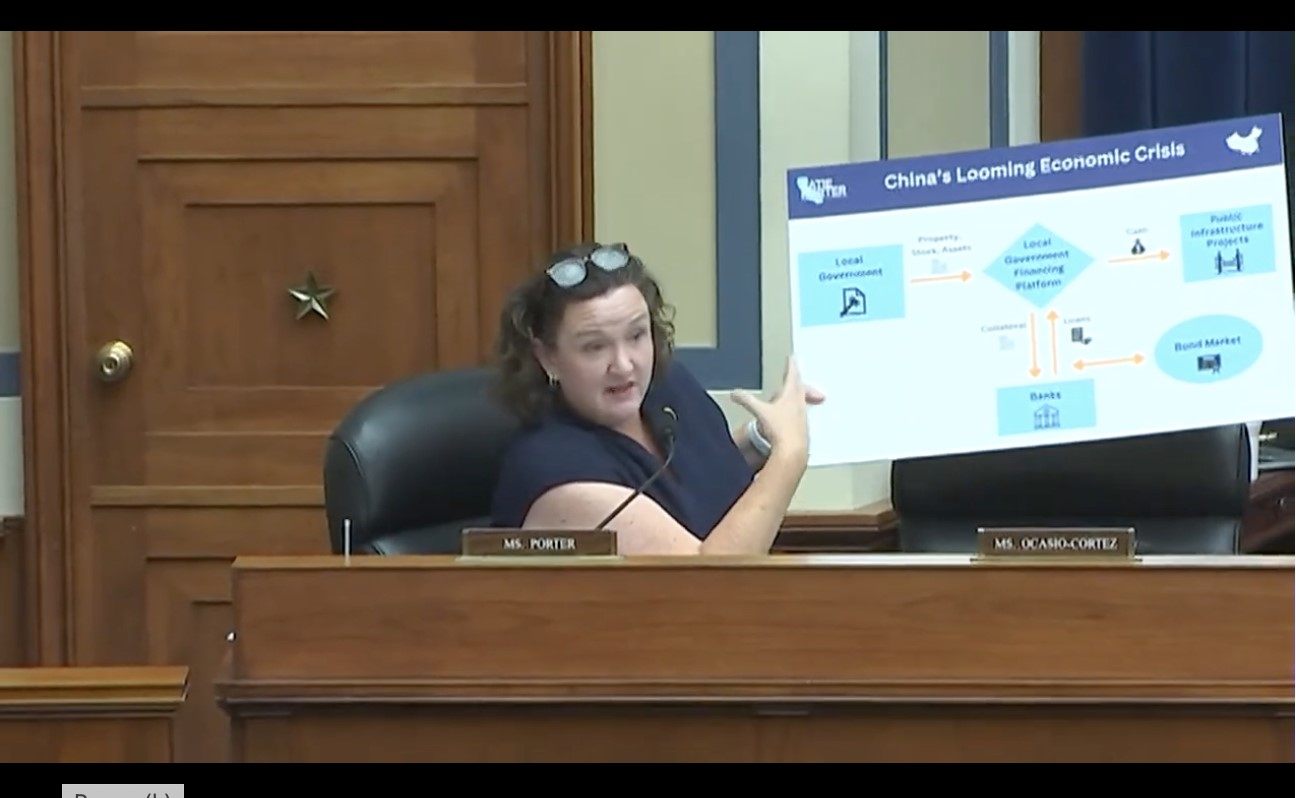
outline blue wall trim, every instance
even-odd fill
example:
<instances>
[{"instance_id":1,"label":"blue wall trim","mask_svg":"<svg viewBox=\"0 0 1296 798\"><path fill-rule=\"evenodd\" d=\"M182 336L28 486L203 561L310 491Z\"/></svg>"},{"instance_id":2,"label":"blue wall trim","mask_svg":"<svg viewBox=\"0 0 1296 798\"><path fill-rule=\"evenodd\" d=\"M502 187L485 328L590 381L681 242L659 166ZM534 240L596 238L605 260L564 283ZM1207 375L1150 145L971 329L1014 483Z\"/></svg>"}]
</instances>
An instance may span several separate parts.
<instances>
[{"instance_id":1,"label":"blue wall trim","mask_svg":"<svg viewBox=\"0 0 1296 798\"><path fill-rule=\"evenodd\" d=\"M19 352L0 352L0 398L15 397L19 396Z\"/></svg>"},{"instance_id":2,"label":"blue wall trim","mask_svg":"<svg viewBox=\"0 0 1296 798\"><path fill-rule=\"evenodd\" d=\"M761 388L761 273L759 93L759 31L716 31L714 35L716 235L716 347L679 347L677 355L707 389Z\"/></svg>"},{"instance_id":3,"label":"blue wall trim","mask_svg":"<svg viewBox=\"0 0 1296 798\"><path fill-rule=\"evenodd\" d=\"M1009 43L1009 31L989 31L989 93L990 147L1006 147L1009 142Z\"/></svg>"}]
</instances>

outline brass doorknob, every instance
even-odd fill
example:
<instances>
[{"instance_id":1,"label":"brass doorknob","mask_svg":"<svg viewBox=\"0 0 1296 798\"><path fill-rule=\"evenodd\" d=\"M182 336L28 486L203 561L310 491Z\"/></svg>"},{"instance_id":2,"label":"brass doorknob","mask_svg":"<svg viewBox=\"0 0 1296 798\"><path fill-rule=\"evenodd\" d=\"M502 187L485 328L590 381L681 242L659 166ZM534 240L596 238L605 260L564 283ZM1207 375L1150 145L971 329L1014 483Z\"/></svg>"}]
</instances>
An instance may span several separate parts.
<instances>
[{"instance_id":1,"label":"brass doorknob","mask_svg":"<svg viewBox=\"0 0 1296 798\"><path fill-rule=\"evenodd\" d=\"M133 365L133 349L126 343L119 340L110 342L101 347L96 358L97 373L100 380L109 383L120 381L128 375Z\"/></svg>"}]
</instances>

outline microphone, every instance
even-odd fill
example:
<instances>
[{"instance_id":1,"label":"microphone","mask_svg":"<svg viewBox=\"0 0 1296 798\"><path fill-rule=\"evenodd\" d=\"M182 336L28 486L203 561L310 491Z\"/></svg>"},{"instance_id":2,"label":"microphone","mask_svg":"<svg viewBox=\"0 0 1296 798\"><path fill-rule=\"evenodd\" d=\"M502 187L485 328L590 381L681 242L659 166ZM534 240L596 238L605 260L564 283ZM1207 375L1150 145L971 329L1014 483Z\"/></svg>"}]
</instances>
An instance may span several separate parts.
<instances>
[{"instance_id":1,"label":"microphone","mask_svg":"<svg viewBox=\"0 0 1296 798\"><path fill-rule=\"evenodd\" d=\"M656 481L669 465L673 457L675 449L675 440L678 427L678 416L672 407L666 405L662 410L662 417L659 427L661 434L666 439L667 455L662 464L645 482L623 501L606 517L595 527L595 531L600 531L623 510L630 503Z\"/></svg>"},{"instance_id":2,"label":"microphone","mask_svg":"<svg viewBox=\"0 0 1296 798\"><path fill-rule=\"evenodd\" d=\"M674 442L678 427L678 417L675 410L669 406L662 407L662 418L660 422L660 430L667 440L668 446L673 448Z\"/></svg>"}]
</instances>

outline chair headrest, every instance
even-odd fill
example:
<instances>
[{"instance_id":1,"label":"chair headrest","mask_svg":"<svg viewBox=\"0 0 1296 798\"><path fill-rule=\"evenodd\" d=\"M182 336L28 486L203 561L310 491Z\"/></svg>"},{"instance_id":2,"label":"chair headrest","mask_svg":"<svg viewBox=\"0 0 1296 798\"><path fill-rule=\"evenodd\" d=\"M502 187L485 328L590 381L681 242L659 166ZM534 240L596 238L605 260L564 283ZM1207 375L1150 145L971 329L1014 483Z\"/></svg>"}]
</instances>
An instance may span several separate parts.
<instances>
[{"instance_id":1,"label":"chair headrest","mask_svg":"<svg viewBox=\"0 0 1296 798\"><path fill-rule=\"evenodd\" d=\"M892 465L892 502L899 516L959 515L964 516L1159 516L1242 515L1247 500L1250 478L1250 447L1246 426L1241 424L1168 433L1066 444L894 461Z\"/></svg>"},{"instance_id":2,"label":"chair headrest","mask_svg":"<svg viewBox=\"0 0 1296 798\"><path fill-rule=\"evenodd\" d=\"M518 427L518 421L488 393L495 372L485 367L423 374L395 382L367 396L346 415L327 441L324 463L324 487L331 545L336 554L343 550L344 519L351 519L351 550L359 550L375 539L407 531L488 515L501 456Z\"/></svg>"}]
</instances>

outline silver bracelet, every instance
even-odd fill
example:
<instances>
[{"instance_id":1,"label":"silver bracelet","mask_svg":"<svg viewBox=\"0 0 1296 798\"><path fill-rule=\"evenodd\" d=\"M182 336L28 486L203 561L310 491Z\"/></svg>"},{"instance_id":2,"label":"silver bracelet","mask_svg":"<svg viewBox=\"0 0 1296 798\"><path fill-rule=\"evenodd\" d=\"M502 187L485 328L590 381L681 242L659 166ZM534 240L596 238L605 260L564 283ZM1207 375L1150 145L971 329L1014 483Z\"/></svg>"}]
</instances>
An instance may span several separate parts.
<instances>
[{"instance_id":1,"label":"silver bracelet","mask_svg":"<svg viewBox=\"0 0 1296 798\"><path fill-rule=\"evenodd\" d=\"M768 458L772 450L772 445L760 432L757 420L753 418L749 422L746 429L747 433L747 437L753 448L764 458Z\"/></svg>"}]
</instances>

